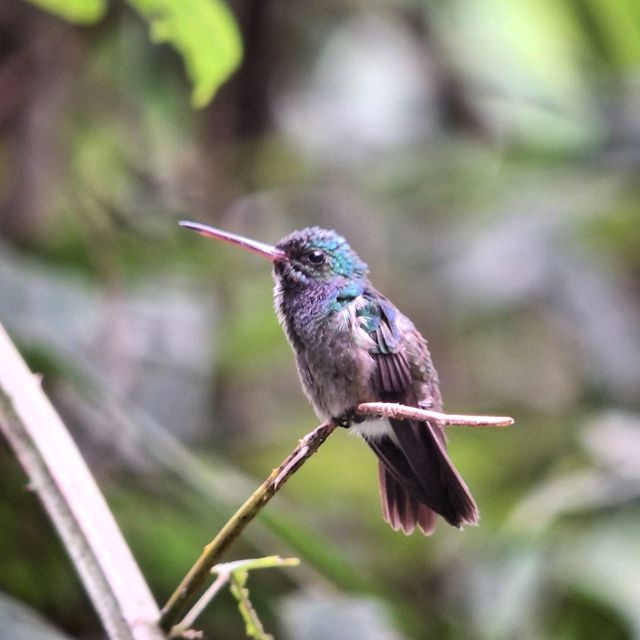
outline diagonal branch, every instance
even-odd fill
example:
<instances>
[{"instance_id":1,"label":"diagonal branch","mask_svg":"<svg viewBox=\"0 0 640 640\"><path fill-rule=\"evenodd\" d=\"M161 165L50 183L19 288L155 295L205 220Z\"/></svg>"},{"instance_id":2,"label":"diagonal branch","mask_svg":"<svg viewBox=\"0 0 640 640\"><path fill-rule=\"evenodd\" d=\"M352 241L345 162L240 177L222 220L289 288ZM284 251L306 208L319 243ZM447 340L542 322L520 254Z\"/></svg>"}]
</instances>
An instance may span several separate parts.
<instances>
[{"instance_id":1,"label":"diagonal branch","mask_svg":"<svg viewBox=\"0 0 640 640\"><path fill-rule=\"evenodd\" d=\"M122 535L102 495L69 434L40 387L39 380L31 373L0 324L0 431L10 444L55 526L82 580L110 638L121 640L161 640L164 636L157 625L159 611Z\"/></svg>"},{"instance_id":2,"label":"diagonal branch","mask_svg":"<svg viewBox=\"0 0 640 640\"><path fill-rule=\"evenodd\" d=\"M336 427L335 423L327 421L319 426L300 440L297 446L269 476L247 501L235 513L216 536L204 549L201 555L162 609L161 625L164 630L170 631L196 595L202 590L208 579L213 567L244 529L283 485L329 437ZM390 417L402 419L434 420L443 425L457 424L471 426L507 426L513 424L513 419L508 417L451 415L424 409L389 403L376 402L359 404L354 414L369 417Z\"/></svg>"},{"instance_id":3,"label":"diagonal branch","mask_svg":"<svg viewBox=\"0 0 640 640\"><path fill-rule=\"evenodd\" d=\"M332 422L325 422L301 439L298 445L258 488L254 493L236 512L215 537L204 549L201 555L162 609L161 627L169 632L186 608L206 583L213 567L244 529L270 500L291 475L319 448L336 427Z\"/></svg>"}]
</instances>

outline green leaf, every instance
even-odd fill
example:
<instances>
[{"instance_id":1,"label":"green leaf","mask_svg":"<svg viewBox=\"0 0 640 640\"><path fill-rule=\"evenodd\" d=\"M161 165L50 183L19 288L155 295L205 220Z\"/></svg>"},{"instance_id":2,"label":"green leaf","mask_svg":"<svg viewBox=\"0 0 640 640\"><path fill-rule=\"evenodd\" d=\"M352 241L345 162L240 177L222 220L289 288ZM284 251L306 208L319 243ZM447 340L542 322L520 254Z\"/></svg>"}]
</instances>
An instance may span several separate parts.
<instances>
[{"instance_id":1,"label":"green leaf","mask_svg":"<svg viewBox=\"0 0 640 640\"><path fill-rule=\"evenodd\" d=\"M193 85L192 104L196 107L203 107L211 100L215 93L239 65L242 55L242 44L237 22L226 4L218 0L128 0L129 4L149 22L152 41L159 43L170 43L182 56L189 77Z\"/></svg>"},{"instance_id":2,"label":"green leaf","mask_svg":"<svg viewBox=\"0 0 640 640\"><path fill-rule=\"evenodd\" d=\"M590 17L596 31L597 38L604 48L605 55L609 62L616 66L624 68L635 67L640 60L640 22L636 0L587 0L583 9Z\"/></svg>"},{"instance_id":3,"label":"green leaf","mask_svg":"<svg viewBox=\"0 0 640 640\"><path fill-rule=\"evenodd\" d=\"M103 17L107 9L107 4L106 0L27 0L32 4L42 9L58 16L72 23L94 23Z\"/></svg>"}]
</instances>

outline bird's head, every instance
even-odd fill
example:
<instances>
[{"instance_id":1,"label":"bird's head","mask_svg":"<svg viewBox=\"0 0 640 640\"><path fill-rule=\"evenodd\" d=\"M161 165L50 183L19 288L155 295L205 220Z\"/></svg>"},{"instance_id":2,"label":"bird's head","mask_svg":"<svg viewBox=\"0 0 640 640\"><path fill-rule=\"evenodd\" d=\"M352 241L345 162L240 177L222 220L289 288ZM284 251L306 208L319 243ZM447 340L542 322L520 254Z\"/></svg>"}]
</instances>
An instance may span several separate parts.
<instances>
[{"instance_id":1,"label":"bird's head","mask_svg":"<svg viewBox=\"0 0 640 640\"><path fill-rule=\"evenodd\" d=\"M284 282L307 284L315 282L325 282L335 278L358 279L367 277L368 268L343 237L334 231L315 227L310 227L291 233L278 242L275 248L286 255L286 259L274 261L274 274Z\"/></svg>"},{"instance_id":2,"label":"bird's head","mask_svg":"<svg viewBox=\"0 0 640 640\"><path fill-rule=\"evenodd\" d=\"M325 282L338 278L347 280L367 278L368 268L343 237L334 231L320 228L315 226L292 232L281 240L274 246L269 245L198 223L184 221L179 224L203 235L234 244L268 259L273 263L275 276L284 286L288 284L302 286L311 285L315 282Z\"/></svg>"}]
</instances>

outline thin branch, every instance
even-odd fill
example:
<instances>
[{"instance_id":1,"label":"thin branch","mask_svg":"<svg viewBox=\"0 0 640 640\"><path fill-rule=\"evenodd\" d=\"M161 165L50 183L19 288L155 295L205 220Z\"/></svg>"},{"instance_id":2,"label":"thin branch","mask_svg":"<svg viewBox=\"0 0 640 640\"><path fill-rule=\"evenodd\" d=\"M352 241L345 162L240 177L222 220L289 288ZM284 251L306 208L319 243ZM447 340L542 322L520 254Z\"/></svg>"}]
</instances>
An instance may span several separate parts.
<instances>
[{"instance_id":1,"label":"thin branch","mask_svg":"<svg viewBox=\"0 0 640 640\"><path fill-rule=\"evenodd\" d=\"M110 638L120 640L160 640L165 637L158 626L159 611L122 535L104 499L70 435L40 387L39 379L31 373L13 345L4 328L0 324L0 430L9 442L56 528L71 559L82 580Z\"/></svg>"},{"instance_id":2,"label":"thin branch","mask_svg":"<svg viewBox=\"0 0 640 640\"><path fill-rule=\"evenodd\" d=\"M171 638L177 638L184 637L207 606L219 592L229 581L234 572L239 574L260 569L267 569L277 567L289 567L298 566L301 561L297 558L283 558L279 556L266 556L268 557L255 558L217 564L211 569L211 573L217 573L217 578L208 588L188 612L179 624L173 626L171 633Z\"/></svg>"},{"instance_id":3,"label":"thin branch","mask_svg":"<svg viewBox=\"0 0 640 640\"><path fill-rule=\"evenodd\" d=\"M165 631L170 631L177 620L197 593L205 584L213 567L244 529L289 478L322 444L335 429L333 422L325 422L304 437L293 451L269 476L254 493L236 512L216 536L204 549L201 555L169 599L162 611L160 624Z\"/></svg>"},{"instance_id":4,"label":"thin branch","mask_svg":"<svg viewBox=\"0 0 640 640\"><path fill-rule=\"evenodd\" d=\"M325 422L304 437L297 446L229 520L218 534L204 549L201 555L162 609L161 624L163 629L170 631L194 597L204 586L209 577L210 571L243 530L283 485L323 443L337 426L330 422ZM389 417L405 419L434 420L443 425L457 424L471 426L508 426L513 424L513 418L507 417L473 416L446 414L434 411L390 403L375 402L359 404L355 415Z\"/></svg>"},{"instance_id":5,"label":"thin branch","mask_svg":"<svg viewBox=\"0 0 640 640\"><path fill-rule=\"evenodd\" d=\"M231 574L227 571L225 572L219 572L214 582L210 585L184 617L180 623L174 626L171 630L170 637L175 638L183 637L183 634L191 628L197 619L212 600L228 582Z\"/></svg>"},{"instance_id":6,"label":"thin branch","mask_svg":"<svg viewBox=\"0 0 640 640\"><path fill-rule=\"evenodd\" d=\"M375 402L358 404L356 411L356 415L404 419L433 420L442 426L457 425L475 427L506 427L514 424L514 419L506 416L497 417L489 416L478 416L455 414L447 414L440 412L393 403Z\"/></svg>"}]
</instances>

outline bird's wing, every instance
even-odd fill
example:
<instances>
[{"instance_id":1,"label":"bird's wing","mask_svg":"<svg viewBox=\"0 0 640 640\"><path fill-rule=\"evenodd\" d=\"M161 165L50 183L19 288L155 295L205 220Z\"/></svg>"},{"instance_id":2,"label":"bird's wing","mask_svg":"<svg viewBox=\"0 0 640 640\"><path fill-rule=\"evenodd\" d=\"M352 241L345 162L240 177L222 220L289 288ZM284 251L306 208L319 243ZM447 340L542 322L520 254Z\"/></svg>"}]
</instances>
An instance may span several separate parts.
<instances>
[{"instance_id":1,"label":"bird's wing","mask_svg":"<svg viewBox=\"0 0 640 640\"><path fill-rule=\"evenodd\" d=\"M368 333L373 342L372 354L374 358L375 367L372 374L374 387L384 394L404 394L412 385L412 374L407 352L403 347L403 337L396 321L398 313L391 303L378 294L375 298L364 295L366 302L357 312L363 326Z\"/></svg>"},{"instance_id":2,"label":"bird's wing","mask_svg":"<svg viewBox=\"0 0 640 640\"><path fill-rule=\"evenodd\" d=\"M367 302L357 312L363 327L368 333L374 345L371 351L375 364L373 375L374 386L381 394L395 396L391 401L407 403L412 406L429 405L438 410L442 409L437 374L432 364L427 342L414 327L413 323L396 309L392 303L378 293L372 295L365 292L364 298Z\"/></svg>"},{"instance_id":3,"label":"bird's wing","mask_svg":"<svg viewBox=\"0 0 640 640\"><path fill-rule=\"evenodd\" d=\"M447 454L443 429L434 422L390 419L395 438L386 437L368 441L382 463L381 477L396 480L393 493L384 490L390 484L381 482L381 490L386 516L395 511L400 515L391 524L412 530L416 524L424 530L423 522L426 518L412 518L417 510L399 507L410 502L410 497L398 493L401 488L413 499L440 514L454 526L476 522L478 517L477 509L471 494ZM371 354L374 361L372 381L380 400L415 406L428 403L437 410L441 408L437 377L430 358L427 343L409 320L378 292L365 292L366 305L362 305L360 312L363 327L369 334L374 344Z\"/></svg>"}]
</instances>

